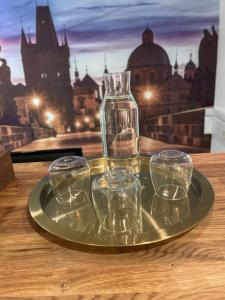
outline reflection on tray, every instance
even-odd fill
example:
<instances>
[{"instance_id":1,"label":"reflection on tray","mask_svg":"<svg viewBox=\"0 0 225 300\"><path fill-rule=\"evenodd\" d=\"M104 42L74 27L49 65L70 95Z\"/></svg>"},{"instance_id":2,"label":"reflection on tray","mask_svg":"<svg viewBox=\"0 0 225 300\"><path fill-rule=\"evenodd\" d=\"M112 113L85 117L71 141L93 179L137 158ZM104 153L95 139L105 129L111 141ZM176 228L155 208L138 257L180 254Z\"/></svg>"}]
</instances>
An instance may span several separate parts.
<instances>
[{"instance_id":1,"label":"reflection on tray","mask_svg":"<svg viewBox=\"0 0 225 300\"><path fill-rule=\"evenodd\" d=\"M94 211L93 205L87 193L83 202L76 208L70 209L66 206L59 205L56 200L50 201L46 207L46 212L50 218L60 226L66 227L70 230L75 232L76 231L84 233L89 234L93 232L94 228L98 222L96 215Z\"/></svg>"},{"instance_id":2,"label":"reflection on tray","mask_svg":"<svg viewBox=\"0 0 225 300\"><path fill-rule=\"evenodd\" d=\"M91 199L87 195L84 202L78 208L69 211L67 207L60 206L56 201L49 201L46 207L46 212L52 220L60 226L68 228L68 230L82 233L86 235L93 235L94 238L98 243L108 245L133 245L141 243L145 238L146 234L155 236L157 232L159 240L163 239L168 235L167 228L179 222L183 222L191 213L190 204L188 198L186 197L179 200L166 200L161 198L154 194L152 198L150 196L147 203L148 205L148 210L143 206L139 209L137 218L132 227L128 230L124 232L121 232L106 230L101 226Z\"/></svg>"},{"instance_id":3,"label":"reflection on tray","mask_svg":"<svg viewBox=\"0 0 225 300\"><path fill-rule=\"evenodd\" d=\"M166 200L157 196L155 193L152 200L151 213L152 217L156 220L159 227L164 228L173 225L186 219L190 214L190 204L187 196L178 200Z\"/></svg>"}]
</instances>

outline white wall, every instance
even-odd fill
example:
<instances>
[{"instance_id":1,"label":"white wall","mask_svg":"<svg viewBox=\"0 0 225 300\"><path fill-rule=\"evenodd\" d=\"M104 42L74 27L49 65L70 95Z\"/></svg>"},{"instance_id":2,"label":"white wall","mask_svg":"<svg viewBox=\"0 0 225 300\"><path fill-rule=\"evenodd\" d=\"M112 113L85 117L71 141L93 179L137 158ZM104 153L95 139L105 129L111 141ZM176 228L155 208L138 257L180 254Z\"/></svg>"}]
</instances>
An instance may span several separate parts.
<instances>
[{"instance_id":1,"label":"white wall","mask_svg":"<svg viewBox=\"0 0 225 300\"><path fill-rule=\"evenodd\" d=\"M210 108L206 110L205 121L205 133L209 133L212 134L211 151L214 152L225 152L225 0L220 0L220 20L219 33L218 54L217 67L216 84L215 95L214 108Z\"/></svg>"}]
</instances>

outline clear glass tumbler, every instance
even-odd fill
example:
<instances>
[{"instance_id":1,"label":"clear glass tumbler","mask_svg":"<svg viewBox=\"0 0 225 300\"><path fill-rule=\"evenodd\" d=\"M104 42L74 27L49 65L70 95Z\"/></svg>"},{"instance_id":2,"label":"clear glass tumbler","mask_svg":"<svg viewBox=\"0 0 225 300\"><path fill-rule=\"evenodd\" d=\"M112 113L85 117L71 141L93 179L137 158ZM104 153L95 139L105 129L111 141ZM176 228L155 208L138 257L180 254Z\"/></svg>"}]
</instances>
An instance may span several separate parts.
<instances>
[{"instance_id":1,"label":"clear glass tumbler","mask_svg":"<svg viewBox=\"0 0 225 300\"><path fill-rule=\"evenodd\" d=\"M104 81L106 90L104 98L101 104L100 111L101 130L102 134L103 152L107 162L107 169L110 171L117 168L123 168L134 172L138 165L139 147L139 132L138 109L137 103L131 93L130 88L130 71L125 72L104 74Z\"/></svg>"},{"instance_id":2,"label":"clear glass tumbler","mask_svg":"<svg viewBox=\"0 0 225 300\"><path fill-rule=\"evenodd\" d=\"M136 223L140 215L141 195L141 184L139 179L134 175L126 171L127 170L117 169L116 171L112 171L111 174L107 173L104 174L99 177L95 178L92 184L92 192L94 205L101 227L105 230L115 233L120 233L129 231Z\"/></svg>"},{"instance_id":3,"label":"clear glass tumbler","mask_svg":"<svg viewBox=\"0 0 225 300\"><path fill-rule=\"evenodd\" d=\"M150 169L151 177L154 189L156 194L160 197L166 199L170 199L177 200L182 198L186 196L190 186L192 176L193 166L191 157L187 154L183 152L176 150L165 150L153 155L150 160Z\"/></svg>"},{"instance_id":4,"label":"clear glass tumbler","mask_svg":"<svg viewBox=\"0 0 225 300\"><path fill-rule=\"evenodd\" d=\"M76 207L82 204L88 198L90 183L90 167L86 159L82 157L76 156L65 156L53 161L49 168L49 177L53 192L55 195L57 202L61 205L65 207L71 208Z\"/></svg>"}]
</instances>

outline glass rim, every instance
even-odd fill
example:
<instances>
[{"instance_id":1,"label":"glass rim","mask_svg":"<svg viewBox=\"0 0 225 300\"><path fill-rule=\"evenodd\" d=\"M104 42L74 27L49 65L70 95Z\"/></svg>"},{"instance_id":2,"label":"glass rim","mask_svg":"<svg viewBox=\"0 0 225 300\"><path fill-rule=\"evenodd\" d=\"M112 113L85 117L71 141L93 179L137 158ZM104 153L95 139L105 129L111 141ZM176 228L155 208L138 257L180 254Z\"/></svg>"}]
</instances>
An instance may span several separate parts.
<instances>
[{"instance_id":1,"label":"glass rim","mask_svg":"<svg viewBox=\"0 0 225 300\"><path fill-rule=\"evenodd\" d=\"M189 154L179 150L173 149L169 149L167 150L163 150L159 152L152 154L151 159L152 161L155 157L156 158L165 162L175 161L180 159L187 158L191 161L193 160Z\"/></svg>"},{"instance_id":2,"label":"glass rim","mask_svg":"<svg viewBox=\"0 0 225 300\"><path fill-rule=\"evenodd\" d=\"M48 169L49 173L58 172L69 171L73 169L77 169L83 167L85 167L90 168L87 159L81 156L63 156L53 161L50 165Z\"/></svg>"}]
</instances>

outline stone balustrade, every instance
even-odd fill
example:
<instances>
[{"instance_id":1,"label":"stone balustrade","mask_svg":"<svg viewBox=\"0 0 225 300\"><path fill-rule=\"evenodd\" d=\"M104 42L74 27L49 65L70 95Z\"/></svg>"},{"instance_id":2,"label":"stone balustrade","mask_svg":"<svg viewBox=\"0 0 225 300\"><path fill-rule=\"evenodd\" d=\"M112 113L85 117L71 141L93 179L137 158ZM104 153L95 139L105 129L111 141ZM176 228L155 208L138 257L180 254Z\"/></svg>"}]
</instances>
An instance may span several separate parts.
<instances>
[{"instance_id":1,"label":"stone balustrade","mask_svg":"<svg viewBox=\"0 0 225 300\"><path fill-rule=\"evenodd\" d=\"M6 150L12 151L22 146L31 142L35 139L47 138L55 135L55 133L53 129L43 128L33 128L25 126L15 126L1 125L0 128L0 144L3 144Z\"/></svg>"},{"instance_id":2,"label":"stone balustrade","mask_svg":"<svg viewBox=\"0 0 225 300\"><path fill-rule=\"evenodd\" d=\"M205 108L201 108L199 109L190 110L172 114L164 115L150 118L142 121L142 127L141 134L148 137L165 142L202 148L209 149L211 140L211 135L204 134L204 128Z\"/></svg>"}]
</instances>

